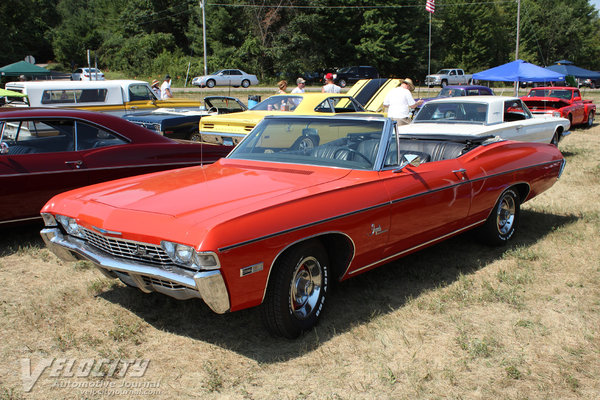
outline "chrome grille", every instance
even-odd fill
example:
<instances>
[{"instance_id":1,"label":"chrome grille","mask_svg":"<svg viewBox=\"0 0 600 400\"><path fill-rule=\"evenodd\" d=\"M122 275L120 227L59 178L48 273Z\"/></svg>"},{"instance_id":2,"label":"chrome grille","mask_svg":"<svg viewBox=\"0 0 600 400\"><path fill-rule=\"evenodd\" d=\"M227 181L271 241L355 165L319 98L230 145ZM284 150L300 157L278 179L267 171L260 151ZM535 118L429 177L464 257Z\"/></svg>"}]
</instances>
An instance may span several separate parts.
<instances>
[{"instance_id":1,"label":"chrome grille","mask_svg":"<svg viewBox=\"0 0 600 400\"><path fill-rule=\"evenodd\" d=\"M86 238L89 242L89 244L115 257L138 261L144 263L148 263L162 266L169 271L174 264L162 247L150 244L119 239L104 236L84 228L83 230Z\"/></svg>"}]
</instances>

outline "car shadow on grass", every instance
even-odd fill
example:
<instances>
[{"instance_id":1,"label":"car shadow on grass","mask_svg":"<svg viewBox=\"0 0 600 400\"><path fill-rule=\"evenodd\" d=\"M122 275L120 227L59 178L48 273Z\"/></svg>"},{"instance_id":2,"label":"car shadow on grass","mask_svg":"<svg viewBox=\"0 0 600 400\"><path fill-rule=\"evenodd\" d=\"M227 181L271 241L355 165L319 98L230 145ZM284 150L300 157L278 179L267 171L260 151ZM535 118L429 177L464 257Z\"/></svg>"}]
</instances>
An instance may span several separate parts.
<instances>
[{"instance_id":1,"label":"car shadow on grass","mask_svg":"<svg viewBox=\"0 0 600 400\"><path fill-rule=\"evenodd\" d=\"M215 314L200 300L179 301L157 293L145 294L138 290L120 285L99 294L99 297L128 309L157 329L216 345L263 363L272 363L295 358L315 349L325 342L379 316L401 309L409 301L432 289L450 285L462 275L468 275L503 257L506 252L519 247L531 246L553 231L575 222L579 217L555 215L526 210L521 213L521 228L512 242L507 247L491 247L477 243L473 233L466 233L353 278L336 284L329 294L328 303L317 328L294 340L271 338L262 325L259 307L222 315Z\"/></svg>"}]
</instances>

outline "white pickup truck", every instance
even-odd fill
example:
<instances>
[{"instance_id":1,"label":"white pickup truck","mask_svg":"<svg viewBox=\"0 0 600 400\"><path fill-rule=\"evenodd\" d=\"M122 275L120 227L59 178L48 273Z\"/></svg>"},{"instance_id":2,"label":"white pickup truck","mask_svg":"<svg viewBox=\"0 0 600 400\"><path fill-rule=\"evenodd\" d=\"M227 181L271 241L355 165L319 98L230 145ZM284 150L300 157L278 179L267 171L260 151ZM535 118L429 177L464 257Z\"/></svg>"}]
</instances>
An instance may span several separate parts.
<instances>
[{"instance_id":1,"label":"white pickup truck","mask_svg":"<svg viewBox=\"0 0 600 400\"><path fill-rule=\"evenodd\" d=\"M455 85L470 84L472 81L472 74L465 74L463 70L458 68L450 69L448 68L439 70L436 74L427 75L425 79L425 84L429 87L438 86L444 87L448 85Z\"/></svg>"}]
</instances>

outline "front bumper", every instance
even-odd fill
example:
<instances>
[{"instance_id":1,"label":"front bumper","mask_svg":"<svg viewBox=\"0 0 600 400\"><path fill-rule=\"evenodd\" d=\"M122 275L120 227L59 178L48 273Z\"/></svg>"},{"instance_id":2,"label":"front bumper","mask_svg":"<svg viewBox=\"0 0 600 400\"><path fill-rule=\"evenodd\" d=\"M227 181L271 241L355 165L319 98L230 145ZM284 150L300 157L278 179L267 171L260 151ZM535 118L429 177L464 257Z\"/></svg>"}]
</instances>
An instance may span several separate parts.
<instances>
[{"instance_id":1,"label":"front bumper","mask_svg":"<svg viewBox=\"0 0 600 400\"><path fill-rule=\"evenodd\" d=\"M208 132L200 131L201 138L201 142L212 144L232 146L236 146L240 142L248 135L246 134L241 134L221 132Z\"/></svg>"},{"instance_id":2,"label":"front bumper","mask_svg":"<svg viewBox=\"0 0 600 400\"><path fill-rule=\"evenodd\" d=\"M119 278L128 285L136 287L147 293L155 291L168 295L177 299L202 298L214 312L222 314L230 310L229 295L221 272L217 270L194 272L189 271L181 272L167 271L156 266L143 264L114 257L89 245L87 241L65 234L58 228L48 227L39 232L48 248L57 256L63 260L68 261L87 260L91 262L105 275L111 278Z\"/></svg>"}]
</instances>

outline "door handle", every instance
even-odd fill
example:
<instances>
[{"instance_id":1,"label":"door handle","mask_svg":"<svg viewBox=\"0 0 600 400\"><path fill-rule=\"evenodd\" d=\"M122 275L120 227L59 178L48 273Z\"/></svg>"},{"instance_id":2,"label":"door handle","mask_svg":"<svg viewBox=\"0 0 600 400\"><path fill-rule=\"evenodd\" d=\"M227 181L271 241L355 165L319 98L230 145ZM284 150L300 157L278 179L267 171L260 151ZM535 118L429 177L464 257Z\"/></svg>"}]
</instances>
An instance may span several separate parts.
<instances>
[{"instance_id":1,"label":"door handle","mask_svg":"<svg viewBox=\"0 0 600 400\"><path fill-rule=\"evenodd\" d=\"M81 160L77 160L75 161L65 161L65 164L69 166L71 166L77 169L82 168L80 167L84 164L83 163Z\"/></svg>"}]
</instances>

